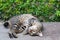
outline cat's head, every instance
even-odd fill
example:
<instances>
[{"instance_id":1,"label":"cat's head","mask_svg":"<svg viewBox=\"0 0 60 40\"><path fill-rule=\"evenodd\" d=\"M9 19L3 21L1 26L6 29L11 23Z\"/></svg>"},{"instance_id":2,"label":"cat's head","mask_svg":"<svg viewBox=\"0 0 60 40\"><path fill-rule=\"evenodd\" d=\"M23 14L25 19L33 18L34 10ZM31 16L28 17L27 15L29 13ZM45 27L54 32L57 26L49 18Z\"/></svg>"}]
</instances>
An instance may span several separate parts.
<instances>
[{"instance_id":1,"label":"cat's head","mask_svg":"<svg viewBox=\"0 0 60 40\"><path fill-rule=\"evenodd\" d=\"M43 36L42 32L40 32L40 31L36 26L33 26L29 27L28 31L30 35L34 36L38 35L36 36Z\"/></svg>"},{"instance_id":2,"label":"cat's head","mask_svg":"<svg viewBox=\"0 0 60 40\"><path fill-rule=\"evenodd\" d=\"M37 33L37 29L32 26L30 27L29 27L28 31L30 35L36 35Z\"/></svg>"}]
</instances>

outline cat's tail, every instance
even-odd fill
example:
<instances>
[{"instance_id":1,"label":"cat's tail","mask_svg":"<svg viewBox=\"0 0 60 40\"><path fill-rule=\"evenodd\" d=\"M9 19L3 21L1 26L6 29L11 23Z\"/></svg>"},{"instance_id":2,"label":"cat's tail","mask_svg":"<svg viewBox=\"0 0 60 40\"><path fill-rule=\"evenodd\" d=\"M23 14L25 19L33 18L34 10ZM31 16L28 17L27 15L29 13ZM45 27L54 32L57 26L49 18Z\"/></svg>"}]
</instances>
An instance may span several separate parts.
<instances>
[{"instance_id":1,"label":"cat's tail","mask_svg":"<svg viewBox=\"0 0 60 40\"><path fill-rule=\"evenodd\" d=\"M7 21L3 23L3 24L5 28L9 28L8 25L9 27L9 22Z\"/></svg>"}]
</instances>

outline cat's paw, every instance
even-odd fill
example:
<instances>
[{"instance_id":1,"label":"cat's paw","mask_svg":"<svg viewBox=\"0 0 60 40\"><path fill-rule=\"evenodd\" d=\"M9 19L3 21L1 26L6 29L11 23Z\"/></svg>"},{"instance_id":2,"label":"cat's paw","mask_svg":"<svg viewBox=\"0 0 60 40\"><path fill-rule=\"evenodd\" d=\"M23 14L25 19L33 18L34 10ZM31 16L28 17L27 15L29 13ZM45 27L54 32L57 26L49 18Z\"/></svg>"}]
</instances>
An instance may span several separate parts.
<instances>
[{"instance_id":1,"label":"cat's paw","mask_svg":"<svg viewBox=\"0 0 60 40\"><path fill-rule=\"evenodd\" d=\"M40 35L38 36L42 37L43 36L42 32L38 34Z\"/></svg>"},{"instance_id":2,"label":"cat's paw","mask_svg":"<svg viewBox=\"0 0 60 40\"><path fill-rule=\"evenodd\" d=\"M17 36L12 33L12 34L14 38L19 38Z\"/></svg>"},{"instance_id":3,"label":"cat's paw","mask_svg":"<svg viewBox=\"0 0 60 40\"><path fill-rule=\"evenodd\" d=\"M8 33L9 37L9 38L13 38L12 34Z\"/></svg>"}]
</instances>

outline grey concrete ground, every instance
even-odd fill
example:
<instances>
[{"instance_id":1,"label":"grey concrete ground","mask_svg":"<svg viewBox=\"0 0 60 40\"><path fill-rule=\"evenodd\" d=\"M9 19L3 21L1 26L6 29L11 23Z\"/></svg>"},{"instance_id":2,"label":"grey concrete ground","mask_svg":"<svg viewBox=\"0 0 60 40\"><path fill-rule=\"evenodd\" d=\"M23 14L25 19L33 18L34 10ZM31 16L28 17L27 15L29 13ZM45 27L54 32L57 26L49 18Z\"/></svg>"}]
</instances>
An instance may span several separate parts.
<instances>
[{"instance_id":1,"label":"grey concrete ground","mask_svg":"<svg viewBox=\"0 0 60 40\"><path fill-rule=\"evenodd\" d=\"M0 40L60 40L60 23L58 22L44 22L43 24L44 28L43 35L45 36L41 37L35 36L26 35L18 34L19 37L17 38L10 39L8 35L8 33L9 29L5 29L2 24L2 22L0 22Z\"/></svg>"}]
</instances>

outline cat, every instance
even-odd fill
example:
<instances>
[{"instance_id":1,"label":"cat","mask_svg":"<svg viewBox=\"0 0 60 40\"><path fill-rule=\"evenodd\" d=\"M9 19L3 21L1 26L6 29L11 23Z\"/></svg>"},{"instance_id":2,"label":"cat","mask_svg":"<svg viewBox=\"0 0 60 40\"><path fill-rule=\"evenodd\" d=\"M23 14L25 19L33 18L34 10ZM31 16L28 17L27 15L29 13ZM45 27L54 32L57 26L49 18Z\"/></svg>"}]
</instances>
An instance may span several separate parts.
<instances>
[{"instance_id":1,"label":"cat","mask_svg":"<svg viewBox=\"0 0 60 40\"><path fill-rule=\"evenodd\" d=\"M16 38L18 37L16 33L23 33L24 35L28 33L31 35L32 33L34 36L34 33L29 31L32 30L40 30L38 31L34 31L39 33L35 33L37 34L41 33L42 32L41 29L42 29L42 25L40 21L39 23L39 20L37 18L30 14L23 14L21 15L12 17L12 18L4 23L4 25L5 27L10 29L9 33L8 33L10 38L12 38L12 35L15 39ZM34 27L36 29L30 29ZM40 32L40 31L41 31L41 32Z\"/></svg>"}]
</instances>

